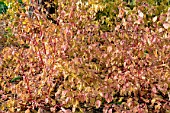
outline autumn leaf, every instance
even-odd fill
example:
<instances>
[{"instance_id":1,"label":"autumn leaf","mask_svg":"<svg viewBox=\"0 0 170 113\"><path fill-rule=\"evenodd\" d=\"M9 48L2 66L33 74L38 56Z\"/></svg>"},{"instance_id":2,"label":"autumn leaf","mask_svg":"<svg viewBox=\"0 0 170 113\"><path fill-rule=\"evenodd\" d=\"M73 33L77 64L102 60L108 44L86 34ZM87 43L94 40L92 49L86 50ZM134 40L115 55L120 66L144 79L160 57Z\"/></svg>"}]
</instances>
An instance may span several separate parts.
<instances>
[{"instance_id":1,"label":"autumn leaf","mask_svg":"<svg viewBox=\"0 0 170 113\"><path fill-rule=\"evenodd\" d=\"M158 21L157 20L157 16L156 16L151 20L154 22Z\"/></svg>"},{"instance_id":2,"label":"autumn leaf","mask_svg":"<svg viewBox=\"0 0 170 113\"><path fill-rule=\"evenodd\" d=\"M28 109L24 112L27 113L31 113L30 110L31 109Z\"/></svg>"},{"instance_id":3,"label":"autumn leaf","mask_svg":"<svg viewBox=\"0 0 170 113\"><path fill-rule=\"evenodd\" d=\"M164 24L163 22L163 27L166 29L170 28L170 23L166 22Z\"/></svg>"},{"instance_id":4,"label":"autumn leaf","mask_svg":"<svg viewBox=\"0 0 170 113\"><path fill-rule=\"evenodd\" d=\"M97 109L98 108L100 107L102 102L99 100L97 100L95 104Z\"/></svg>"},{"instance_id":5,"label":"autumn leaf","mask_svg":"<svg viewBox=\"0 0 170 113\"><path fill-rule=\"evenodd\" d=\"M112 50L112 46L108 46L107 48L107 52L110 53Z\"/></svg>"}]
</instances>

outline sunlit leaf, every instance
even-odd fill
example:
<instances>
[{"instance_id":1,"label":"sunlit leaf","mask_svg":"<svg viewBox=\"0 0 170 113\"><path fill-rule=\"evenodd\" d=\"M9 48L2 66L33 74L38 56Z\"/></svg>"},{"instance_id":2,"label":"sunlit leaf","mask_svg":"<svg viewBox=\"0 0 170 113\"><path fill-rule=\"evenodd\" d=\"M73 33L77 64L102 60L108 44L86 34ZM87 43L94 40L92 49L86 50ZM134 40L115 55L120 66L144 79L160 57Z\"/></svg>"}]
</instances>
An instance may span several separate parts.
<instances>
[{"instance_id":1,"label":"sunlit leaf","mask_svg":"<svg viewBox=\"0 0 170 113\"><path fill-rule=\"evenodd\" d=\"M170 27L170 23L164 23L163 26L166 30L167 29Z\"/></svg>"},{"instance_id":2,"label":"sunlit leaf","mask_svg":"<svg viewBox=\"0 0 170 113\"><path fill-rule=\"evenodd\" d=\"M156 15L153 19L153 22L156 22L157 21L157 17Z\"/></svg>"}]
</instances>

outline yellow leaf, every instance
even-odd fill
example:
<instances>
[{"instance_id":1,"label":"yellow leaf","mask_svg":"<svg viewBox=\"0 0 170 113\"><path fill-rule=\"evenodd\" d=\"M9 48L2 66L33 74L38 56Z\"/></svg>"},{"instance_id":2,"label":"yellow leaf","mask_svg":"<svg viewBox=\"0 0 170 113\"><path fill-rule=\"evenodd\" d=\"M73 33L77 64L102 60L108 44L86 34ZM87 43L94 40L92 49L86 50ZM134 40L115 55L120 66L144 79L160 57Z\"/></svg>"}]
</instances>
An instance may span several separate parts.
<instances>
[{"instance_id":1,"label":"yellow leaf","mask_svg":"<svg viewBox=\"0 0 170 113\"><path fill-rule=\"evenodd\" d=\"M2 105L0 107L1 110L4 111L6 107L6 103L2 103Z\"/></svg>"},{"instance_id":2,"label":"yellow leaf","mask_svg":"<svg viewBox=\"0 0 170 113\"><path fill-rule=\"evenodd\" d=\"M77 85L78 89L81 91L83 87L81 83Z\"/></svg>"},{"instance_id":3,"label":"yellow leaf","mask_svg":"<svg viewBox=\"0 0 170 113\"><path fill-rule=\"evenodd\" d=\"M151 102L153 106L156 101L156 99L154 97L151 101Z\"/></svg>"},{"instance_id":4,"label":"yellow leaf","mask_svg":"<svg viewBox=\"0 0 170 113\"><path fill-rule=\"evenodd\" d=\"M26 23L26 21L24 21L21 23L25 25Z\"/></svg>"},{"instance_id":5,"label":"yellow leaf","mask_svg":"<svg viewBox=\"0 0 170 113\"><path fill-rule=\"evenodd\" d=\"M30 32L30 27L27 27L26 31L27 33Z\"/></svg>"},{"instance_id":6,"label":"yellow leaf","mask_svg":"<svg viewBox=\"0 0 170 113\"><path fill-rule=\"evenodd\" d=\"M51 103L52 105L56 105L56 100L52 99L51 100L52 102Z\"/></svg>"},{"instance_id":7,"label":"yellow leaf","mask_svg":"<svg viewBox=\"0 0 170 113\"><path fill-rule=\"evenodd\" d=\"M13 107L9 108L10 113L11 112L14 112L15 111L14 107Z\"/></svg>"},{"instance_id":8,"label":"yellow leaf","mask_svg":"<svg viewBox=\"0 0 170 113\"><path fill-rule=\"evenodd\" d=\"M124 97L120 97L121 98L117 101L119 102L123 102L121 101L125 98ZM128 101L130 101L129 99Z\"/></svg>"},{"instance_id":9,"label":"yellow leaf","mask_svg":"<svg viewBox=\"0 0 170 113\"><path fill-rule=\"evenodd\" d=\"M30 1L28 0L22 0L23 3L28 3Z\"/></svg>"},{"instance_id":10,"label":"yellow leaf","mask_svg":"<svg viewBox=\"0 0 170 113\"><path fill-rule=\"evenodd\" d=\"M75 112L77 107L79 103L79 101L77 99L73 105L72 112Z\"/></svg>"},{"instance_id":11,"label":"yellow leaf","mask_svg":"<svg viewBox=\"0 0 170 113\"><path fill-rule=\"evenodd\" d=\"M43 21L41 20L39 22L41 26L43 23Z\"/></svg>"},{"instance_id":12,"label":"yellow leaf","mask_svg":"<svg viewBox=\"0 0 170 113\"><path fill-rule=\"evenodd\" d=\"M40 88L38 91L38 95L41 95L42 94L42 90Z\"/></svg>"},{"instance_id":13,"label":"yellow leaf","mask_svg":"<svg viewBox=\"0 0 170 113\"><path fill-rule=\"evenodd\" d=\"M161 104L159 102L158 105L155 106L156 111L157 110L160 110L161 106Z\"/></svg>"},{"instance_id":14,"label":"yellow leaf","mask_svg":"<svg viewBox=\"0 0 170 113\"><path fill-rule=\"evenodd\" d=\"M15 101L13 100L8 100L6 105L8 105L6 106L10 108L14 106Z\"/></svg>"},{"instance_id":15,"label":"yellow leaf","mask_svg":"<svg viewBox=\"0 0 170 113\"><path fill-rule=\"evenodd\" d=\"M157 58L158 56L158 51L156 49L154 52L155 57Z\"/></svg>"}]
</instances>

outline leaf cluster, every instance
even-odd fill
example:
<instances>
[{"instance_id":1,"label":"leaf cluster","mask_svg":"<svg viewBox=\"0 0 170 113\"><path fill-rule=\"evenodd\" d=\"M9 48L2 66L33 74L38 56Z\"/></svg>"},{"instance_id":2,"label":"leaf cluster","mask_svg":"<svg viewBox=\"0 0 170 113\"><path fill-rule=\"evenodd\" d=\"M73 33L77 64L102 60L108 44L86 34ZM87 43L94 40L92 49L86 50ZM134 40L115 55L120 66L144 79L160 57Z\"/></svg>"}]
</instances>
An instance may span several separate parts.
<instances>
[{"instance_id":1,"label":"leaf cluster","mask_svg":"<svg viewBox=\"0 0 170 113\"><path fill-rule=\"evenodd\" d=\"M61 112L93 112L97 111L106 113L119 112L169 112L170 88L170 39L170 26L169 13L165 12L157 13L154 5L146 7L142 4L137 5L130 9L125 2L111 2L111 4L105 3L105 8L102 2L88 1L81 2L77 0L58 0L58 6L57 15L52 18L58 22L56 25L46 18L46 15L39 11L35 6L31 19L28 14L29 8L27 8L30 4L25 3L25 12L19 3L15 2L10 3L12 7L8 9L7 14L1 17L7 24L6 29L9 46L4 47L0 55L0 110L7 112ZM109 26L106 31L102 29L103 23Z\"/></svg>"}]
</instances>

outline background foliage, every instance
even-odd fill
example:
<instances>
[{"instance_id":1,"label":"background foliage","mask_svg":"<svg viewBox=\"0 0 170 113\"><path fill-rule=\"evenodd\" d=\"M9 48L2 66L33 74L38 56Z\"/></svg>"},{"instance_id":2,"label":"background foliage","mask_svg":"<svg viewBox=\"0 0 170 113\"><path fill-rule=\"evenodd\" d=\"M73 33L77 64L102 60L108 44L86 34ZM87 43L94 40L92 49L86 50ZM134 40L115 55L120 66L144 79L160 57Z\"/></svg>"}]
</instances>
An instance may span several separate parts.
<instances>
[{"instance_id":1,"label":"background foliage","mask_svg":"<svg viewBox=\"0 0 170 113\"><path fill-rule=\"evenodd\" d=\"M18 2L12 1L5 1L9 7L6 13L1 15L1 20L6 23L5 33L2 37L6 46L2 49L0 57L0 109L4 112L55 112L102 112L106 113L119 112L169 112L170 88L170 63L169 59L170 53L170 22L168 9L169 1L160 1L154 2L150 0L144 2L138 1L128 1L124 2L121 0L91 0L89 1L67 0L54 1L58 6L57 12L50 16L58 23L54 23L48 19L46 14L42 13L45 9L39 10L40 6L31 5L28 1ZM34 6L32 17L29 16L29 6Z\"/></svg>"}]
</instances>

